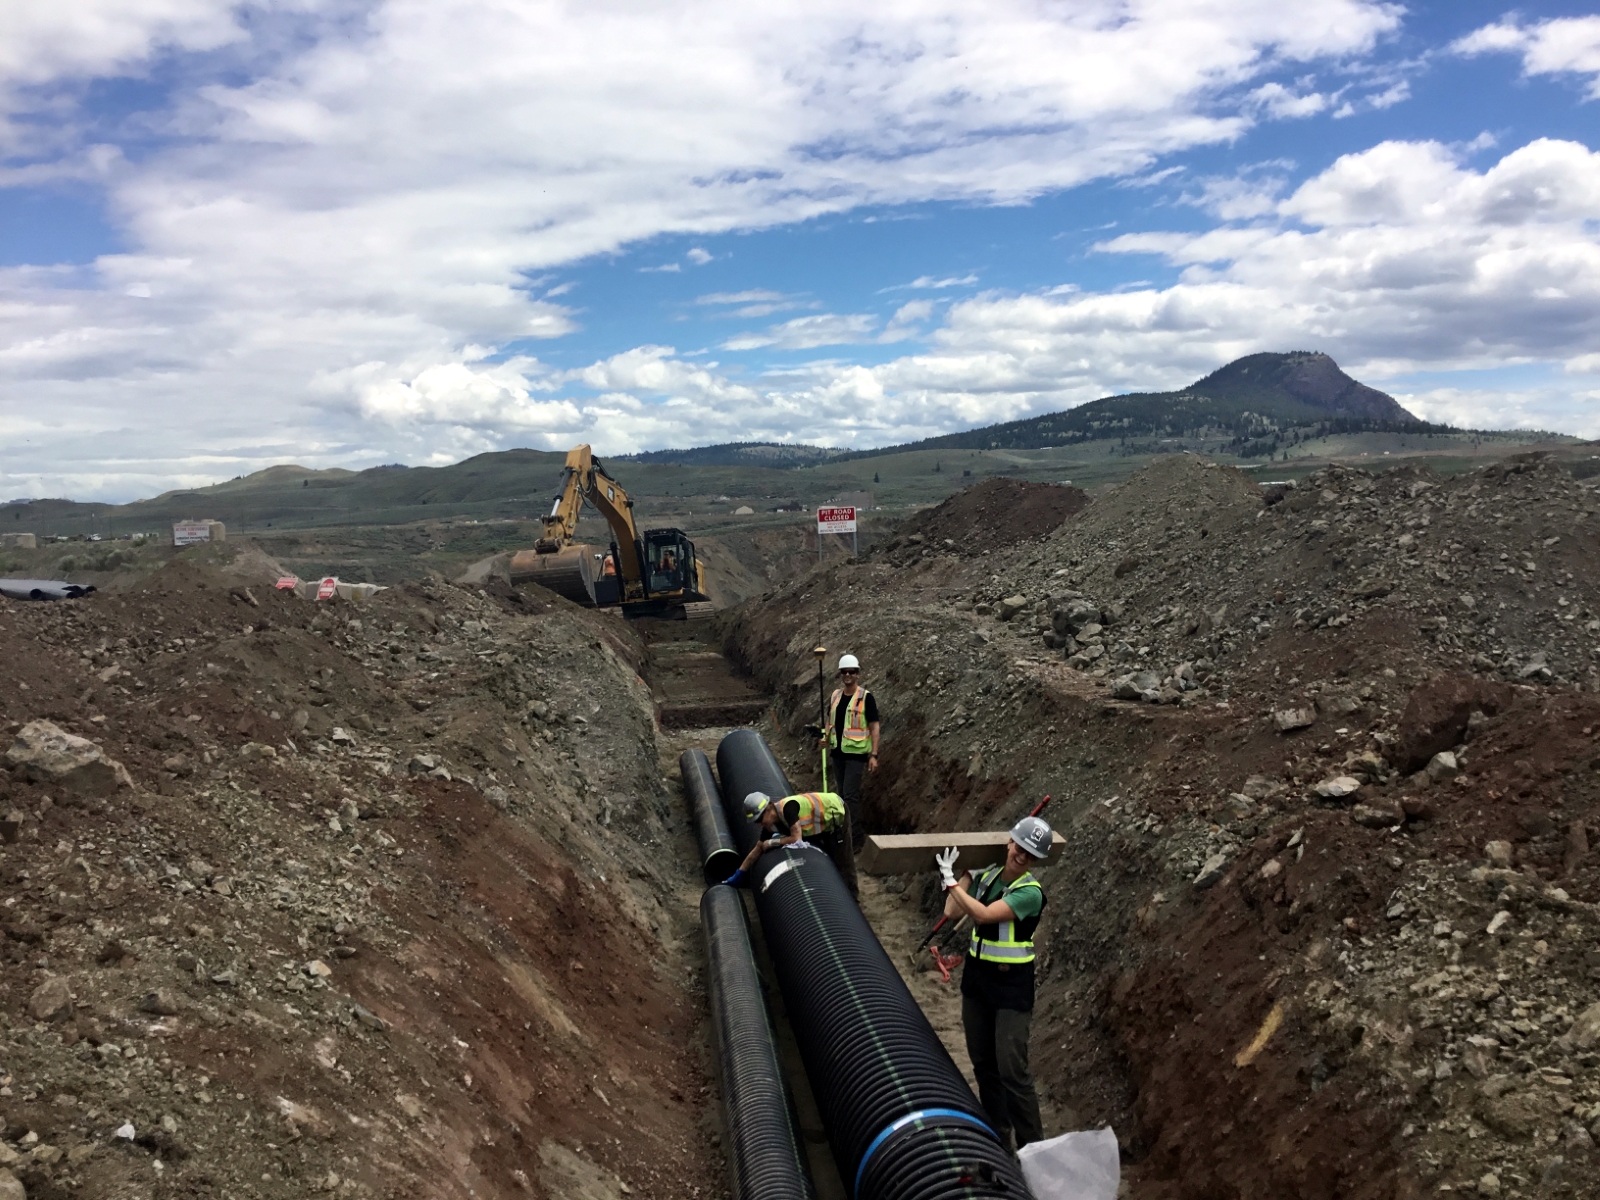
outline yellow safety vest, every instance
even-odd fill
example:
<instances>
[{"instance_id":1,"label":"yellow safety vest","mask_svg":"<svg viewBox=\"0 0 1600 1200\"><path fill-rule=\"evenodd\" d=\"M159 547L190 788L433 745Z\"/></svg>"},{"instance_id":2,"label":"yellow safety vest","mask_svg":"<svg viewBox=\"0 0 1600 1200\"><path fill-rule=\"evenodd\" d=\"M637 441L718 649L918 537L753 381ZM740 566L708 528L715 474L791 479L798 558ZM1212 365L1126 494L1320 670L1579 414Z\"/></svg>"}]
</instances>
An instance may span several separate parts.
<instances>
[{"instance_id":1,"label":"yellow safety vest","mask_svg":"<svg viewBox=\"0 0 1600 1200\"><path fill-rule=\"evenodd\" d=\"M828 737L830 747L839 749L844 753L870 753L872 748L870 731L866 722L865 711L867 692L865 688L858 687L846 708L842 745L837 739L838 720L837 710L843 691L837 688L833 695L828 718Z\"/></svg>"},{"instance_id":2,"label":"yellow safety vest","mask_svg":"<svg viewBox=\"0 0 1600 1200\"><path fill-rule=\"evenodd\" d=\"M834 793L803 793L785 797L779 804L780 814L791 799L799 804L799 823L802 837L816 836L838 827L844 818L845 810L841 797Z\"/></svg>"},{"instance_id":3,"label":"yellow safety vest","mask_svg":"<svg viewBox=\"0 0 1600 1200\"><path fill-rule=\"evenodd\" d=\"M1035 917L1023 922L1009 921L974 927L969 942L969 956L987 962L1011 965L1030 963L1036 958L1032 934L1039 918ZM980 900L1003 867L995 865L975 874L971 894ZM1029 888L1042 892L1042 886L1029 872L1008 884L998 899L1005 900L1018 891ZM1019 924L1024 927L1020 932L1017 928Z\"/></svg>"}]
</instances>

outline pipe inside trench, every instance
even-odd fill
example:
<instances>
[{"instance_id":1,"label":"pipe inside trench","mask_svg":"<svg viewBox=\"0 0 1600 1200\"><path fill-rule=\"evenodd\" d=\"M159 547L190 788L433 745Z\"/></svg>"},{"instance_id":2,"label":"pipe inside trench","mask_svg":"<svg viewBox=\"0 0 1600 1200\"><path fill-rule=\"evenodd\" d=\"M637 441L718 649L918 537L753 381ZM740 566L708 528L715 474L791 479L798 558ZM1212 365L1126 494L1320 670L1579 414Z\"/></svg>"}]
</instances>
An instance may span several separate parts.
<instances>
[{"instance_id":1,"label":"pipe inside trench","mask_svg":"<svg viewBox=\"0 0 1600 1200\"><path fill-rule=\"evenodd\" d=\"M718 883L727 878L739 867L741 856L730 833L721 794L714 779L709 761L704 752L696 748L684 751L679 758L680 771L689 801L700 851L703 874L707 885Z\"/></svg>"},{"instance_id":2,"label":"pipe inside trench","mask_svg":"<svg viewBox=\"0 0 1600 1200\"><path fill-rule=\"evenodd\" d=\"M854 1200L950 1200L980 1197L1025 1197L1030 1195L1013 1155L996 1139L979 1104L824 853L803 845L763 854L751 876L764 936L836 1162ZM763 737L748 728L729 734L718 747L717 764L730 831L743 852L755 843L756 829L736 818L741 797L754 790L779 798L794 791Z\"/></svg>"},{"instance_id":3,"label":"pipe inside trench","mask_svg":"<svg viewBox=\"0 0 1600 1200\"><path fill-rule=\"evenodd\" d=\"M742 898L735 889L716 884L703 893L700 909L707 954L708 987L727 1133L737 1200L813 1200L816 1194L773 1035L752 950Z\"/></svg>"}]
</instances>

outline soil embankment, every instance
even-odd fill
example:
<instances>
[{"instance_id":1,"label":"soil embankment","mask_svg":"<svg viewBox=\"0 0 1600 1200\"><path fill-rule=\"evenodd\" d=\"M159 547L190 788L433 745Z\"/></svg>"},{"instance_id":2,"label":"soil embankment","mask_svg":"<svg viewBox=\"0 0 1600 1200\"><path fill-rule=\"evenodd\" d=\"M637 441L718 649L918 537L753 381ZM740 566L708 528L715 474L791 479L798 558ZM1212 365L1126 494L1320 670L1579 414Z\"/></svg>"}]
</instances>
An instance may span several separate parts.
<instances>
[{"instance_id":1,"label":"soil embankment","mask_svg":"<svg viewBox=\"0 0 1600 1200\"><path fill-rule=\"evenodd\" d=\"M728 650L775 691L782 726L792 736L815 712L814 643L857 654L886 714L883 768L868 788L867 819L873 830L1005 828L1046 793L1069 850L1048 872L1034 1067L1064 1127L1112 1123L1124 1147L1132 1197L1405 1197L1442 1191L1581 1197L1600 1188L1600 993L1600 864L1589 847L1600 816L1600 493L1544 458L1512 459L1454 479L1330 468L1285 495L1266 495L1242 474L1184 456L1159 461L1051 528L1005 543L985 525L889 539L864 561L815 571L721 619ZM888 901L932 920L933 892L910 878Z\"/></svg>"},{"instance_id":2,"label":"soil embankment","mask_svg":"<svg viewBox=\"0 0 1600 1200\"><path fill-rule=\"evenodd\" d=\"M0 604L0 719L7 747L38 736L41 720L92 743L125 768L132 787L20 761L1 780L0 1152L30 1196L442 1197L719 1196L724 1186L704 1053L694 861L656 752L652 695L639 676L647 649L621 621L530 592L455 587L437 579L391 590L364 604L311 604L274 591L267 573L222 548L176 560L122 590L57 604Z\"/></svg>"}]
</instances>

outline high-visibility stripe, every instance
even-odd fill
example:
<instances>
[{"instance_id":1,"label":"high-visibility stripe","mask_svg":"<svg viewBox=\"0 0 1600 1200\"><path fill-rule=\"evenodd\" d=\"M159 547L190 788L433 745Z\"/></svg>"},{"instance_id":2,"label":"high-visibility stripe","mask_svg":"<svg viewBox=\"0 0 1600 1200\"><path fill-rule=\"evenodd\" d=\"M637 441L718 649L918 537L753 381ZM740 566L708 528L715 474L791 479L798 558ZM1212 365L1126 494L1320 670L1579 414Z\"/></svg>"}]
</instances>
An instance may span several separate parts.
<instances>
[{"instance_id":1,"label":"high-visibility stripe","mask_svg":"<svg viewBox=\"0 0 1600 1200\"><path fill-rule=\"evenodd\" d=\"M839 702L843 695L842 689L837 689L833 694L829 712L828 729L829 745L846 753L866 753L871 751L871 736L865 716L867 689L858 687L846 708L842 742L838 739L837 732L838 727L837 710Z\"/></svg>"},{"instance_id":2,"label":"high-visibility stripe","mask_svg":"<svg viewBox=\"0 0 1600 1200\"><path fill-rule=\"evenodd\" d=\"M980 926L975 925L969 940L969 955L982 961L1006 964L1022 964L1035 960L1035 948L1032 940L1020 941L1016 939L1015 921L996 922L996 937L991 939L981 936ZM973 896L981 901L983 896L1002 868L995 866L983 870L974 877ZM1042 890L1041 885L1028 872L1004 888L999 899L1003 900L1015 892L1027 889Z\"/></svg>"},{"instance_id":3,"label":"high-visibility stripe","mask_svg":"<svg viewBox=\"0 0 1600 1200\"><path fill-rule=\"evenodd\" d=\"M801 827L802 836L819 836L826 831L829 823L829 813L825 797L833 795L830 793L798 793L779 802L780 808L790 800L794 800L799 804L800 812L799 823ZM842 812L842 800L837 803Z\"/></svg>"}]
</instances>

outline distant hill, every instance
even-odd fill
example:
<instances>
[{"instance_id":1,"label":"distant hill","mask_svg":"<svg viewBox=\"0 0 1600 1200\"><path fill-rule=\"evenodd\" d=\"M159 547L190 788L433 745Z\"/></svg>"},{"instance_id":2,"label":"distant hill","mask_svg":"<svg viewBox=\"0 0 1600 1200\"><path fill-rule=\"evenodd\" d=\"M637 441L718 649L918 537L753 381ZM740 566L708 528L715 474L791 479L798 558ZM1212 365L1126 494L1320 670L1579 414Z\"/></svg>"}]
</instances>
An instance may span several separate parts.
<instances>
[{"instance_id":1,"label":"distant hill","mask_svg":"<svg viewBox=\"0 0 1600 1200\"><path fill-rule=\"evenodd\" d=\"M1418 419L1391 397L1348 376L1326 353L1259 353L1236 360L1180 391L1130 394L1105 398L1054 414L989 426L909 444L855 453L862 457L932 449L1038 449L1100 439L1215 438L1239 454L1267 453L1283 442L1323 433L1385 432L1443 430Z\"/></svg>"},{"instance_id":2,"label":"distant hill","mask_svg":"<svg viewBox=\"0 0 1600 1200\"><path fill-rule=\"evenodd\" d=\"M846 452L803 444L757 443L727 443L697 448L660 450L620 456L608 456L612 461L685 466L749 466L785 468L811 466Z\"/></svg>"}]
</instances>

